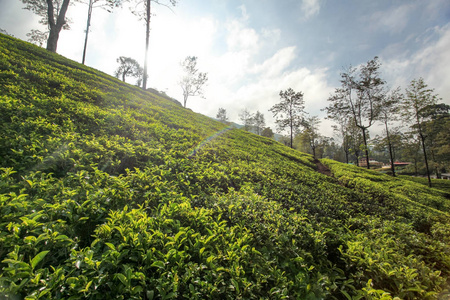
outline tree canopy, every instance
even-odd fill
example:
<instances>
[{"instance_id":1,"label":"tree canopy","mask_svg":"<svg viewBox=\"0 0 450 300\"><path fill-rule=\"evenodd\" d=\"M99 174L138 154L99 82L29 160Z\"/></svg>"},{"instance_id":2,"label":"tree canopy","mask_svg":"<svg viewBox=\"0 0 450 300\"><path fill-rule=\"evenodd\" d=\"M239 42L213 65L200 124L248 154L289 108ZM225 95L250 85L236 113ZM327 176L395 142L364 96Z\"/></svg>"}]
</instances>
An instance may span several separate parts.
<instances>
[{"instance_id":1,"label":"tree canopy","mask_svg":"<svg viewBox=\"0 0 450 300\"><path fill-rule=\"evenodd\" d=\"M256 134L261 135L261 133L263 130L265 126L265 121L264 114L263 114L259 111L257 111L252 118L255 129Z\"/></svg>"},{"instance_id":2,"label":"tree canopy","mask_svg":"<svg viewBox=\"0 0 450 300\"><path fill-rule=\"evenodd\" d=\"M425 163L429 186L431 187L430 168L429 168L427 152L425 141L427 137L426 132L423 127L425 122L430 118L430 114L426 113L428 107L437 103L438 99L437 95L434 94L434 90L429 88L428 87L423 78L421 78L412 80L410 84L406 90L406 94L403 102L402 103L402 114L403 120L411 125L411 129L416 133L420 140L422 148Z\"/></svg>"},{"instance_id":3,"label":"tree canopy","mask_svg":"<svg viewBox=\"0 0 450 300\"><path fill-rule=\"evenodd\" d=\"M272 138L274 137L274 133L270 127L267 127L263 129L261 133L261 135L265 137Z\"/></svg>"},{"instance_id":4,"label":"tree canopy","mask_svg":"<svg viewBox=\"0 0 450 300\"><path fill-rule=\"evenodd\" d=\"M254 121L251 114L247 108L244 108L239 114L239 118L242 123L243 127L244 125L244 130L249 131L253 125L254 123Z\"/></svg>"},{"instance_id":5,"label":"tree canopy","mask_svg":"<svg viewBox=\"0 0 450 300\"><path fill-rule=\"evenodd\" d=\"M52 52L56 52L60 31L63 29L68 29L70 28L68 24L69 21L66 17L66 13L70 4L70 0L20 0L26 5L25 8L29 10L43 18L38 22L47 26L49 30L47 42L47 50ZM45 34L41 32L40 35Z\"/></svg>"},{"instance_id":6,"label":"tree canopy","mask_svg":"<svg viewBox=\"0 0 450 300\"><path fill-rule=\"evenodd\" d=\"M305 108L304 104L303 93L301 92L296 92L291 88L289 88L285 91L280 91L279 95L281 99L281 101L273 106L270 110L273 114L276 120L277 128L279 132L281 132L287 129L290 135L290 147L293 148L293 136L295 131L303 124L305 112L304 109Z\"/></svg>"},{"instance_id":7,"label":"tree canopy","mask_svg":"<svg viewBox=\"0 0 450 300\"><path fill-rule=\"evenodd\" d=\"M117 63L119 63L119 67L115 70L115 75L118 79L120 76L125 83L126 77L127 76L129 76L139 78L142 74L143 71L141 67L138 62L134 59L129 57L120 56L117 60Z\"/></svg>"},{"instance_id":8,"label":"tree canopy","mask_svg":"<svg viewBox=\"0 0 450 300\"><path fill-rule=\"evenodd\" d=\"M218 120L224 123L228 122L228 119L226 109L222 108L219 108L216 117Z\"/></svg>"},{"instance_id":9,"label":"tree canopy","mask_svg":"<svg viewBox=\"0 0 450 300\"><path fill-rule=\"evenodd\" d=\"M369 157L369 151L367 133L367 129L373 125L377 118L381 100L384 95L384 91L383 87L385 83L380 77L379 69L381 65L377 56L369 61L358 69L350 66L345 72L341 73L341 87L335 89L334 94L328 98L329 106L325 108L327 112L328 117L333 118L333 115L342 115L352 118L356 126L361 129L364 143L367 168L370 168Z\"/></svg>"},{"instance_id":10,"label":"tree canopy","mask_svg":"<svg viewBox=\"0 0 450 300\"><path fill-rule=\"evenodd\" d=\"M187 100L189 96L203 96L203 87L208 80L207 73L199 72L197 68L197 57L193 56L187 56L181 64L183 71L183 76L179 83L183 91L184 107L186 107Z\"/></svg>"}]
</instances>

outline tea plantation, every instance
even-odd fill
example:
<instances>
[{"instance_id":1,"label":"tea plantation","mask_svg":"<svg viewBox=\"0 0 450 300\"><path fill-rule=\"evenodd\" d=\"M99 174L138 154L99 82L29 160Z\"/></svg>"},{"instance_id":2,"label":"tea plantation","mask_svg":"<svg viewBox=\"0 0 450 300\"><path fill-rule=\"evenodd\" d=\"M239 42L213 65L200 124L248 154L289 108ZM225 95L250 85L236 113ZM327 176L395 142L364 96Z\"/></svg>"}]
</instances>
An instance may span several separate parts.
<instances>
[{"instance_id":1,"label":"tea plantation","mask_svg":"<svg viewBox=\"0 0 450 300\"><path fill-rule=\"evenodd\" d=\"M394 299L447 299L450 273L450 196L445 190L433 189L406 179L400 179L328 160L321 161L331 169L333 177L318 174L313 157L290 149L270 139L228 127L209 118L183 108L174 101L124 83L108 75L11 37L0 35L0 299Z\"/></svg>"}]
</instances>

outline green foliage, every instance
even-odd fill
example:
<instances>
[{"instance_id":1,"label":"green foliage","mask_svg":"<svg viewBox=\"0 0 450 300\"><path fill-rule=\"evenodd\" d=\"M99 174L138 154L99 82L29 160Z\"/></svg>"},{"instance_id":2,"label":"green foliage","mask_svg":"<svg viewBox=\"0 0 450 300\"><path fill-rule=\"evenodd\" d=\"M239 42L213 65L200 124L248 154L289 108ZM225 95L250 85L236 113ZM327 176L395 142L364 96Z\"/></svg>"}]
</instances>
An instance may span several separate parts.
<instances>
[{"instance_id":1,"label":"green foliage","mask_svg":"<svg viewBox=\"0 0 450 300\"><path fill-rule=\"evenodd\" d=\"M128 57L121 56L116 60L118 64L119 62L119 66L116 70L114 74L116 78L118 78L122 77L122 81L126 82L125 81L126 76L129 76L138 78L142 76L143 70L142 68L136 60L132 58Z\"/></svg>"},{"instance_id":2,"label":"green foliage","mask_svg":"<svg viewBox=\"0 0 450 300\"><path fill-rule=\"evenodd\" d=\"M389 299L436 299L450 273L449 193L403 179L398 179L327 160L322 161L333 171L334 178L317 173L313 156L292 150L271 139L227 127L221 123L184 109L174 101L126 84L112 77L9 37L0 35L0 187L0 298L39 299L104 299L105 295L120 299Z\"/></svg>"},{"instance_id":3,"label":"green foliage","mask_svg":"<svg viewBox=\"0 0 450 300\"><path fill-rule=\"evenodd\" d=\"M448 193L449 195L450 193L450 182L449 180L439 179L432 179L432 187ZM423 185L428 185L428 182L426 178L422 177L416 177L412 176L400 175L400 178L422 184ZM450 196L446 196L449 197L450 197Z\"/></svg>"},{"instance_id":4,"label":"green foliage","mask_svg":"<svg viewBox=\"0 0 450 300\"><path fill-rule=\"evenodd\" d=\"M287 129L290 135L290 147L293 148L293 133L297 130L303 125L305 112L304 109L305 105L302 92L296 92L291 88L289 88L285 91L280 91L279 96L280 94L281 101L273 106L270 110L274 115L274 119L276 117L277 131L282 132Z\"/></svg>"}]
</instances>

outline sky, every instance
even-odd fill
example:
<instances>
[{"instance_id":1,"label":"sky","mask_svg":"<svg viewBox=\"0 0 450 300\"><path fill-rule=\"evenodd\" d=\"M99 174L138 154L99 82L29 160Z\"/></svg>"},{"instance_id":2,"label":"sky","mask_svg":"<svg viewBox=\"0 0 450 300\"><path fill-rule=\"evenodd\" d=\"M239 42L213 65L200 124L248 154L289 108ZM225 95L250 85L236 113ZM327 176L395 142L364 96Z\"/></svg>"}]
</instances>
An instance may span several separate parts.
<instances>
[{"instance_id":1,"label":"sky","mask_svg":"<svg viewBox=\"0 0 450 300\"><path fill-rule=\"evenodd\" d=\"M177 5L170 9L163 5L152 4L152 10L149 57L149 78L147 86L162 91L182 102L182 91L178 83L182 75L180 64L187 56L198 56L198 71L208 73L208 82L204 89L204 97L190 97L186 106L194 111L215 118L219 108L225 108L230 121L240 123L239 115L245 108L251 113L258 111L264 114L267 126L275 130L274 119L269 109L280 101L279 92L291 88L304 94L306 112L324 119L328 98L340 84L340 73L347 67L361 65L378 56L381 63L380 73L389 88L401 87L403 91L413 79L421 77L445 103L450 104L450 1L445 0L255 0L179 0ZM93 9L86 60L87 65L112 75L118 66L116 59L120 56L132 57L143 64L145 52L145 23L130 12L128 5L109 13L100 8ZM32 29L45 29L36 15L24 9L21 0L0 0L0 28L20 39L27 40L26 34ZM72 21L71 30L61 31L57 52L71 59L81 62L83 49L88 5L75 2L69 9L67 15ZM331 121L323 120L321 124L322 134L332 137ZM381 126L374 125L371 131L381 130ZM128 82L134 84L137 80L129 78Z\"/></svg>"}]
</instances>

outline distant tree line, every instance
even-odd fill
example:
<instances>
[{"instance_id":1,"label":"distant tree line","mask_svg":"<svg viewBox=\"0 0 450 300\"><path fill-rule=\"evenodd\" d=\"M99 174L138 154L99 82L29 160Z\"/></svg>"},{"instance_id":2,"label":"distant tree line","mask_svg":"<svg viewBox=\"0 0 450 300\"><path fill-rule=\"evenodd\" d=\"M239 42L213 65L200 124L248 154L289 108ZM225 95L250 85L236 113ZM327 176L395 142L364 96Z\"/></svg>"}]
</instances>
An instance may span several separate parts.
<instances>
[{"instance_id":1,"label":"distant tree line","mask_svg":"<svg viewBox=\"0 0 450 300\"><path fill-rule=\"evenodd\" d=\"M444 104L438 104L439 98L427 85L422 78L412 80L403 95L399 87L389 90L386 86L386 82L380 78L380 63L377 56L359 68L350 68L341 74L341 85L328 100L330 104L325 108L328 118L334 121L338 124L336 128L342 139L342 146L348 154L352 148L358 164L362 153L366 161L365 166L370 169L370 154L371 148L383 148L388 152L392 175L395 176L395 160L400 157L399 149L407 149L414 145L416 150L420 149L428 181L431 187L430 173L433 167L437 176L448 168L450 157L447 145L449 144L448 136L440 130L445 129L445 124L450 125L449 106ZM370 146L368 142L369 138L367 129L377 122L381 123L384 127L383 136L377 136ZM414 157L405 155L410 149L402 153L404 159ZM397 126L399 120L404 124L403 130ZM430 166L430 155L432 162L433 166ZM414 151L416 158L418 151Z\"/></svg>"},{"instance_id":2,"label":"distant tree line","mask_svg":"<svg viewBox=\"0 0 450 300\"><path fill-rule=\"evenodd\" d=\"M365 158L365 167L370 168L370 158L375 158L375 153L385 153L384 160L389 160L391 173L395 177L395 161L399 159L413 162L415 167L415 174L419 173L419 160L424 166L424 171L431 187L430 175L433 169L438 179L441 172L449 171L450 155L449 146L450 142L449 129L450 121L449 106L445 104L438 104L439 100L433 89L429 89L423 78L411 80L403 95L399 87L392 89L386 88L386 83L380 76L379 70L381 65L377 56L365 64L356 69L351 67L341 73L341 84L328 99L329 105L324 109L327 113L327 118L335 122L334 130L341 143L340 147L345 154L345 160L348 164L350 156L354 158L356 164L360 164L361 158ZM369 142L370 138L368 128L377 123L381 123L383 127L383 134L376 137Z\"/></svg>"},{"instance_id":3,"label":"distant tree line","mask_svg":"<svg viewBox=\"0 0 450 300\"><path fill-rule=\"evenodd\" d=\"M248 131L252 131L257 134L259 135L263 135L264 137L265 124L266 126L264 115L259 110L254 113L255 114L250 113L246 108L244 109L243 109L239 115L239 117L241 121L244 126L243 129Z\"/></svg>"},{"instance_id":4,"label":"distant tree line","mask_svg":"<svg viewBox=\"0 0 450 300\"><path fill-rule=\"evenodd\" d=\"M423 78L412 80L403 94L400 87L389 89L380 75L381 64L377 56L371 60L357 68L349 67L341 73L341 84L328 99L329 105L323 109L327 114L327 118L333 121L334 138L323 136L319 131L320 119L316 116L309 116L305 109L303 92L297 92L290 88L279 93L280 101L270 109L275 119L277 132L285 135L278 140L288 146L312 154L316 159L325 157L371 168L371 159L377 159L390 165L390 173L396 177L396 161L412 162L407 170L417 175L426 174L430 187L432 171L438 179L441 173L450 171L450 106L439 102L441 99L428 87ZM238 116L244 129L259 134L274 137L270 128L265 128L264 117L259 111L253 115L245 108ZM371 138L368 129L375 124L383 125L382 134ZM226 109L220 108L217 118L224 121L219 117L226 114Z\"/></svg>"},{"instance_id":5,"label":"distant tree line","mask_svg":"<svg viewBox=\"0 0 450 300\"><path fill-rule=\"evenodd\" d=\"M259 111L253 114L249 112L247 108L244 108L239 114L239 118L243 125L242 129L248 131L255 133L255 134L271 138L273 138L274 134L271 128L266 126L264 114ZM216 119L224 123L228 124L229 120L226 109L220 107L216 115Z\"/></svg>"}]
</instances>

